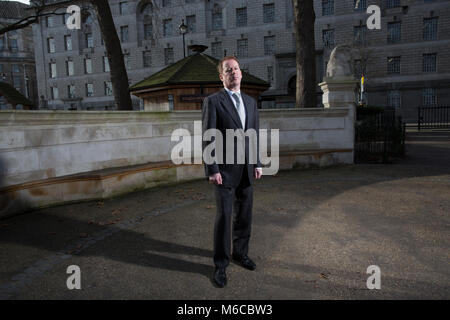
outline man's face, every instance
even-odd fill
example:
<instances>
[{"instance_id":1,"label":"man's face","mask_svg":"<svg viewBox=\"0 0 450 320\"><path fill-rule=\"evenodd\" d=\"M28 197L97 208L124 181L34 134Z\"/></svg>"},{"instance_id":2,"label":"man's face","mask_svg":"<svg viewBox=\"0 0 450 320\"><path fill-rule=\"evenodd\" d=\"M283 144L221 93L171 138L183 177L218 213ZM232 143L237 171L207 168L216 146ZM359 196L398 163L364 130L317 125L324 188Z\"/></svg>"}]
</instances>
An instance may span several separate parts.
<instances>
[{"instance_id":1,"label":"man's face","mask_svg":"<svg viewBox=\"0 0 450 320\"><path fill-rule=\"evenodd\" d=\"M225 87L231 90L240 90L240 85L242 77L242 74L239 65L237 61L232 59L231 59L223 61L222 67L223 65L223 70L221 74L219 74L219 76L224 86Z\"/></svg>"}]
</instances>

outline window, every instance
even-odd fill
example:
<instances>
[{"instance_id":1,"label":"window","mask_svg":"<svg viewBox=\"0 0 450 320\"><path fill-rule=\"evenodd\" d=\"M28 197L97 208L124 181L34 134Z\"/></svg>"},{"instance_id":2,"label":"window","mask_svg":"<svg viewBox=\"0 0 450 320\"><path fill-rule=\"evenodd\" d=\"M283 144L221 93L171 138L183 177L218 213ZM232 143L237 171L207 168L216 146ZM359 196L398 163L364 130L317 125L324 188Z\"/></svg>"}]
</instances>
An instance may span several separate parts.
<instances>
[{"instance_id":1,"label":"window","mask_svg":"<svg viewBox=\"0 0 450 320\"><path fill-rule=\"evenodd\" d=\"M91 83L86 83L86 97L92 97L94 95L93 88L93 84Z\"/></svg>"},{"instance_id":2,"label":"window","mask_svg":"<svg viewBox=\"0 0 450 320\"><path fill-rule=\"evenodd\" d=\"M244 8L237 8L236 11L236 27L243 27L247 26L247 9L246 7Z\"/></svg>"},{"instance_id":3,"label":"window","mask_svg":"<svg viewBox=\"0 0 450 320\"><path fill-rule=\"evenodd\" d=\"M216 58L221 58L223 57L222 42L214 42L211 44L212 56Z\"/></svg>"},{"instance_id":4,"label":"window","mask_svg":"<svg viewBox=\"0 0 450 320\"><path fill-rule=\"evenodd\" d=\"M18 50L18 44L17 39L9 39L9 46L11 51L13 52L17 52Z\"/></svg>"},{"instance_id":5,"label":"window","mask_svg":"<svg viewBox=\"0 0 450 320\"><path fill-rule=\"evenodd\" d=\"M126 2L120 2L119 5L120 15L124 15L128 14L128 3Z\"/></svg>"},{"instance_id":6,"label":"window","mask_svg":"<svg viewBox=\"0 0 450 320\"><path fill-rule=\"evenodd\" d=\"M19 76L14 75L12 78L13 78L13 85L16 90L20 91L21 89L21 77Z\"/></svg>"},{"instance_id":7,"label":"window","mask_svg":"<svg viewBox=\"0 0 450 320\"><path fill-rule=\"evenodd\" d=\"M360 46L365 45L366 39L366 31L367 27L364 25L360 26L355 26L354 29L354 45L356 46Z\"/></svg>"},{"instance_id":8,"label":"window","mask_svg":"<svg viewBox=\"0 0 450 320\"><path fill-rule=\"evenodd\" d=\"M127 42L129 41L128 34L128 26L121 26L120 29L121 38L121 42Z\"/></svg>"},{"instance_id":9,"label":"window","mask_svg":"<svg viewBox=\"0 0 450 320\"><path fill-rule=\"evenodd\" d=\"M388 23L387 42L390 43L396 43L401 41L401 22L391 22L389 23Z\"/></svg>"},{"instance_id":10,"label":"window","mask_svg":"<svg viewBox=\"0 0 450 320\"><path fill-rule=\"evenodd\" d=\"M153 7L151 3L147 3L142 9L141 13L145 15L151 15L153 11Z\"/></svg>"},{"instance_id":11,"label":"window","mask_svg":"<svg viewBox=\"0 0 450 320\"><path fill-rule=\"evenodd\" d=\"M55 42L54 38L48 38L47 40L48 48L48 52L50 53L54 53L55 51Z\"/></svg>"},{"instance_id":12,"label":"window","mask_svg":"<svg viewBox=\"0 0 450 320\"><path fill-rule=\"evenodd\" d=\"M130 54L124 54L124 62L126 69L126 70L130 70L131 68L131 58Z\"/></svg>"},{"instance_id":13,"label":"window","mask_svg":"<svg viewBox=\"0 0 450 320\"><path fill-rule=\"evenodd\" d=\"M242 58L248 57L248 39L241 39L237 40L237 57Z\"/></svg>"},{"instance_id":14,"label":"window","mask_svg":"<svg viewBox=\"0 0 450 320\"><path fill-rule=\"evenodd\" d=\"M0 36L0 50L4 50L4 37L2 36Z\"/></svg>"},{"instance_id":15,"label":"window","mask_svg":"<svg viewBox=\"0 0 450 320\"><path fill-rule=\"evenodd\" d=\"M46 27L49 28L54 27L54 21L53 16L47 16L46 19Z\"/></svg>"},{"instance_id":16,"label":"window","mask_svg":"<svg viewBox=\"0 0 450 320\"><path fill-rule=\"evenodd\" d=\"M273 81L273 66L267 66L267 78L269 83L272 83Z\"/></svg>"},{"instance_id":17,"label":"window","mask_svg":"<svg viewBox=\"0 0 450 320\"><path fill-rule=\"evenodd\" d=\"M93 48L93 38L92 33L86 33L85 36L85 42L86 48Z\"/></svg>"},{"instance_id":18,"label":"window","mask_svg":"<svg viewBox=\"0 0 450 320\"><path fill-rule=\"evenodd\" d=\"M354 10L357 11L366 11L367 7L367 0L354 0Z\"/></svg>"},{"instance_id":19,"label":"window","mask_svg":"<svg viewBox=\"0 0 450 320\"><path fill-rule=\"evenodd\" d=\"M146 68L151 66L151 51L143 51L143 67Z\"/></svg>"},{"instance_id":20,"label":"window","mask_svg":"<svg viewBox=\"0 0 450 320\"><path fill-rule=\"evenodd\" d=\"M197 1L195 0L185 0L186 5L187 4L191 3L195 3Z\"/></svg>"},{"instance_id":21,"label":"window","mask_svg":"<svg viewBox=\"0 0 450 320\"><path fill-rule=\"evenodd\" d=\"M56 62L55 64L54 62L49 64L50 72L50 78L55 78L57 77L57 73Z\"/></svg>"},{"instance_id":22,"label":"window","mask_svg":"<svg viewBox=\"0 0 450 320\"><path fill-rule=\"evenodd\" d=\"M267 55L271 55L275 54L275 36L265 36L264 39L264 54Z\"/></svg>"},{"instance_id":23,"label":"window","mask_svg":"<svg viewBox=\"0 0 450 320\"><path fill-rule=\"evenodd\" d=\"M74 62L69 60L70 61L66 61L66 67L67 75L69 76L73 76L74 74Z\"/></svg>"},{"instance_id":24,"label":"window","mask_svg":"<svg viewBox=\"0 0 450 320\"><path fill-rule=\"evenodd\" d=\"M390 74L400 74L400 62L401 58L399 56L397 57L388 57L387 60L387 73Z\"/></svg>"},{"instance_id":25,"label":"window","mask_svg":"<svg viewBox=\"0 0 450 320\"><path fill-rule=\"evenodd\" d=\"M362 60L354 60L354 74L356 79L361 79L362 75L363 75L367 72L365 72L365 67L362 62Z\"/></svg>"},{"instance_id":26,"label":"window","mask_svg":"<svg viewBox=\"0 0 450 320\"><path fill-rule=\"evenodd\" d=\"M434 54L424 54L423 57L423 72L436 72L436 63L437 57L436 53L432 53Z\"/></svg>"},{"instance_id":27,"label":"window","mask_svg":"<svg viewBox=\"0 0 450 320\"><path fill-rule=\"evenodd\" d=\"M191 15L186 17L186 21L188 29L188 32L193 33L197 32L196 31L196 17L195 15Z\"/></svg>"},{"instance_id":28,"label":"window","mask_svg":"<svg viewBox=\"0 0 450 320\"><path fill-rule=\"evenodd\" d=\"M91 74L92 72L92 59L88 58L86 58L85 61L85 73L87 74Z\"/></svg>"},{"instance_id":29,"label":"window","mask_svg":"<svg viewBox=\"0 0 450 320\"><path fill-rule=\"evenodd\" d=\"M400 0L386 0L386 8L391 8L400 7Z\"/></svg>"},{"instance_id":30,"label":"window","mask_svg":"<svg viewBox=\"0 0 450 320\"><path fill-rule=\"evenodd\" d=\"M65 37L64 35L65 50L67 51L71 51L72 49L72 40L71 35L66 35Z\"/></svg>"},{"instance_id":31,"label":"window","mask_svg":"<svg viewBox=\"0 0 450 320\"><path fill-rule=\"evenodd\" d=\"M170 19L165 19L167 20L163 20L163 35L166 36L171 36L173 31L172 20Z\"/></svg>"},{"instance_id":32,"label":"window","mask_svg":"<svg viewBox=\"0 0 450 320\"><path fill-rule=\"evenodd\" d=\"M166 48L164 49L165 65L169 65L174 63L174 53L173 48Z\"/></svg>"},{"instance_id":33,"label":"window","mask_svg":"<svg viewBox=\"0 0 450 320\"><path fill-rule=\"evenodd\" d=\"M12 72L15 73L20 73L20 66L17 64L12 64Z\"/></svg>"},{"instance_id":34,"label":"window","mask_svg":"<svg viewBox=\"0 0 450 320\"><path fill-rule=\"evenodd\" d=\"M324 30L322 31L323 47L326 48L333 48L334 46L334 29L327 29L329 30Z\"/></svg>"},{"instance_id":35,"label":"window","mask_svg":"<svg viewBox=\"0 0 450 320\"><path fill-rule=\"evenodd\" d=\"M153 32L153 28L152 23L147 23L145 24L144 25L144 39L147 40L148 40L152 39Z\"/></svg>"},{"instance_id":36,"label":"window","mask_svg":"<svg viewBox=\"0 0 450 320\"><path fill-rule=\"evenodd\" d=\"M110 72L109 60L107 56L103 56L103 68L104 72Z\"/></svg>"},{"instance_id":37,"label":"window","mask_svg":"<svg viewBox=\"0 0 450 320\"><path fill-rule=\"evenodd\" d=\"M58 88L56 87L51 87L51 96L52 100L59 99L59 95Z\"/></svg>"},{"instance_id":38,"label":"window","mask_svg":"<svg viewBox=\"0 0 450 320\"><path fill-rule=\"evenodd\" d=\"M65 25L66 25L68 20L71 15L68 13L64 13L64 15L62 15L62 24Z\"/></svg>"},{"instance_id":39,"label":"window","mask_svg":"<svg viewBox=\"0 0 450 320\"><path fill-rule=\"evenodd\" d=\"M162 0L162 5L163 7L167 7L171 5L171 0Z\"/></svg>"},{"instance_id":40,"label":"window","mask_svg":"<svg viewBox=\"0 0 450 320\"><path fill-rule=\"evenodd\" d=\"M93 23L93 19L91 14L89 14L85 17L84 22L86 25L89 25Z\"/></svg>"},{"instance_id":41,"label":"window","mask_svg":"<svg viewBox=\"0 0 450 320\"><path fill-rule=\"evenodd\" d=\"M220 8L216 9L215 10L212 14L212 29L214 30L218 30L222 29L222 12Z\"/></svg>"},{"instance_id":42,"label":"window","mask_svg":"<svg viewBox=\"0 0 450 320\"><path fill-rule=\"evenodd\" d=\"M75 98L75 86L73 85L68 85L68 98Z\"/></svg>"},{"instance_id":43,"label":"window","mask_svg":"<svg viewBox=\"0 0 450 320\"><path fill-rule=\"evenodd\" d=\"M434 17L430 18L425 18L423 21L423 39L426 40L437 40L438 21L438 17Z\"/></svg>"},{"instance_id":44,"label":"window","mask_svg":"<svg viewBox=\"0 0 450 320\"><path fill-rule=\"evenodd\" d=\"M273 23L275 20L275 7L274 3L270 3L272 4L264 4L263 7L263 22L266 23Z\"/></svg>"},{"instance_id":45,"label":"window","mask_svg":"<svg viewBox=\"0 0 450 320\"><path fill-rule=\"evenodd\" d=\"M422 105L425 106L435 106L437 105L437 101L436 88L423 88L422 91Z\"/></svg>"},{"instance_id":46,"label":"window","mask_svg":"<svg viewBox=\"0 0 450 320\"><path fill-rule=\"evenodd\" d=\"M113 93L112 86L112 82L110 81L106 81L105 83L104 81L105 95L107 96L111 96Z\"/></svg>"},{"instance_id":47,"label":"window","mask_svg":"<svg viewBox=\"0 0 450 320\"><path fill-rule=\"evenodd\" d=\"M334 0L322 0L322 14L323 16L332 15L334 14Z\"/></svg>"},{"instance_id":48,"label":"window","mask_svg":"<svg viewBox=\"0 0 450 320\"><path fill-rule=\"evenodd\" d=\"M401 107L401 95L399 90L389 90L387 93L387 105L388 107L392 107L397 109Z\"/></svg>"}]
</instances>

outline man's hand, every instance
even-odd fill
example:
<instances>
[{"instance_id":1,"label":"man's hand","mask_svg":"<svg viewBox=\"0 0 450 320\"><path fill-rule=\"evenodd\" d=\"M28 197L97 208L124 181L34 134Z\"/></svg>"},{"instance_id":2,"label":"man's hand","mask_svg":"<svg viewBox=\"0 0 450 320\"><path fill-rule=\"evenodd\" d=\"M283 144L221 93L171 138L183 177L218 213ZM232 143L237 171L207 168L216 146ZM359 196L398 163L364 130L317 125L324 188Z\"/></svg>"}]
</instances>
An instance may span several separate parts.
<instances>
[{"instance_id":1,"label":"man's hand","mask_svg":"<svg viewBox=\"0 0 450 320\"><path fill-rule=\"evenodd\" d=\"M255 180L256 179L260 179L262 175L262 168L255 168L254 173Z\"/></svg>"},{"instance_id":2,"label":"man's hand","mask_svg":"<svg viewBox=\"0 0 450 320\"><path fill-rule=\"evenodd\" d=\"M217 174L214 174L210 176L209 177L209 181L217 185L222 185L222 177L220 173L215 173Z\"/></svg>"}]
</instances>

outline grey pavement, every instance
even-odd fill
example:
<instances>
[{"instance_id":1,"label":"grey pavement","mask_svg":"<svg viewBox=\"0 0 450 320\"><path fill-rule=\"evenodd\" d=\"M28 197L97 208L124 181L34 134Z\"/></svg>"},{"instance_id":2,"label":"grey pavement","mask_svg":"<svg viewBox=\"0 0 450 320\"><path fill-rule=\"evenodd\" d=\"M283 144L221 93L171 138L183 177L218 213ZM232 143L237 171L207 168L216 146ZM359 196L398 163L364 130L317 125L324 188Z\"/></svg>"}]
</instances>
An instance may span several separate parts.
<instances>
[{"instance_id":1,"label":"grey pavement","mask_svg":"<svg viewBox=\"0 0 450 320\"><path fill-rule=\"evenodd\" d=\"M322 169L313 168L279 172L277 176L265 176L255 184L253 229L249 255L257 264L257 271L248 271L233 263L227 268L228 284L223 290L213 285L212 243L215 212L214 187L203 180L145 190L107 200L77 203L43 209L0 221L0 299L450 299L450 293L450 131L407 132L407 156L390 164L363 164ZM81 271L81 289L69 290L66 285L69 265L78 265ZM366 285L369 265L377 265L381 271L381 289L369 290Z\"/></svg>"}]
</instances>

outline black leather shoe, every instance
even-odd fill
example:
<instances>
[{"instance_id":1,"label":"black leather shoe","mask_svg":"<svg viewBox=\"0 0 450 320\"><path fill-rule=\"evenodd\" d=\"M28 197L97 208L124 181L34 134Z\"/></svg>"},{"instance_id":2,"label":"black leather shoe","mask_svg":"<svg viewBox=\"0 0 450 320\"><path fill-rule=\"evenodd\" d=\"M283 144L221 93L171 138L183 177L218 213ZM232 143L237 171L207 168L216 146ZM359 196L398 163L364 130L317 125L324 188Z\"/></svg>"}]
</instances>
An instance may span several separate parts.
<instances>
[{"instance_id":1,"label":"black leather shoe","mask_svg":"<svg viewBox=\"0 0 450 320\"><path fill-rule=\"evenodd\" d=\"M249 270L255 270L256 268L256 264L246 255L242 256L238 256L233 254L232 258L235 261L243 267Z\"/></svg>"},{"instance_id":2,"label":"black leather shoe","mask_svg":"<svg viewBox=\"0 0 450 320\"><path fill-rule=\"evenodd\" d=\"M214 278L215 282L219 288L223 288L227 283L227 278L225 270L225 268L216 268L215 271Z\"/></svg>"}]
</instances>

